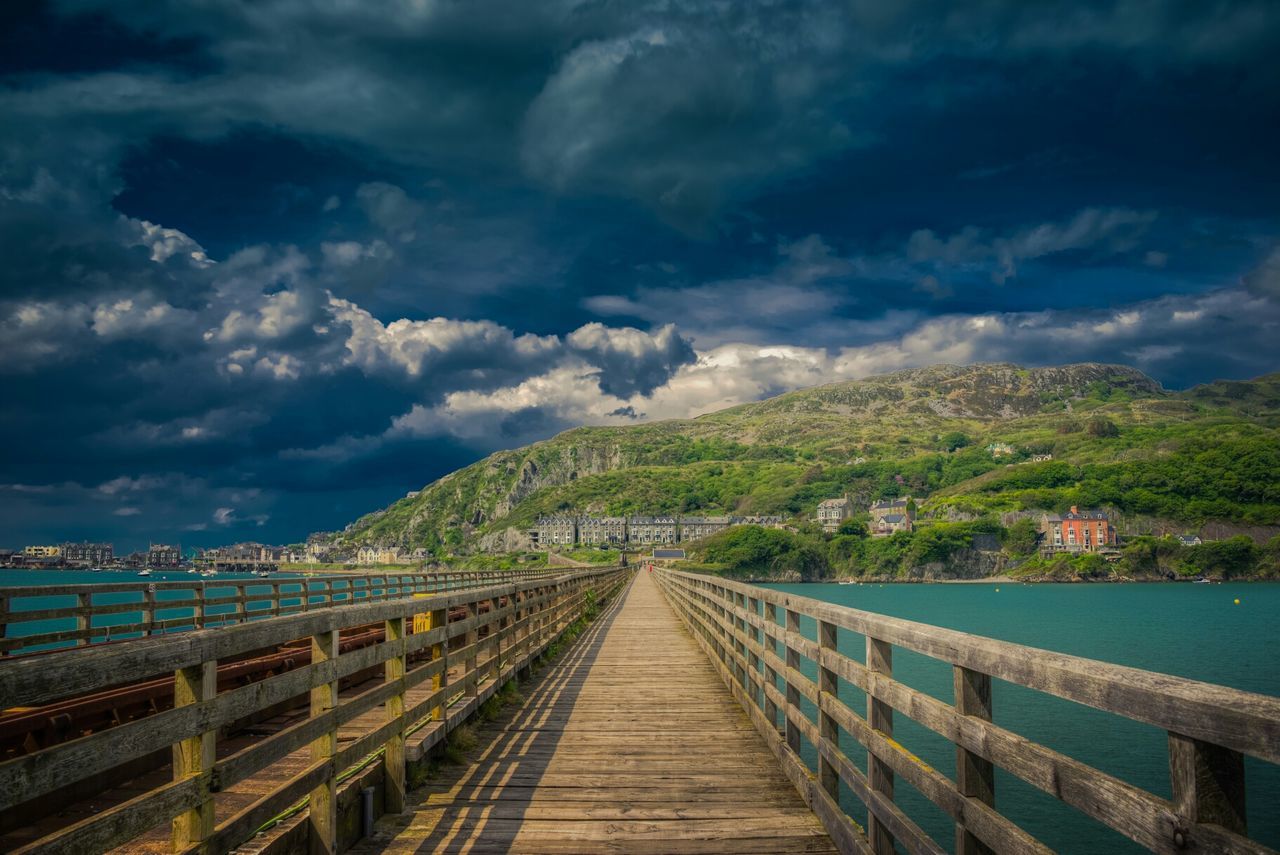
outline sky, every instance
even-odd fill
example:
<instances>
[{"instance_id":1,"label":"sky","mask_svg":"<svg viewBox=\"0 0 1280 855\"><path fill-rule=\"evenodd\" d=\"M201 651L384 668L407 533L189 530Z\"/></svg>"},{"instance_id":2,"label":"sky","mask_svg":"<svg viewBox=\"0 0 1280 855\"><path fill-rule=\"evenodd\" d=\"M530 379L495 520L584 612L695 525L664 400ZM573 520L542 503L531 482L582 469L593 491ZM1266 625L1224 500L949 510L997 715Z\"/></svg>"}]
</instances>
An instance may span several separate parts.
<instances>
[{"instance_id":1,"label":"sky","mask_svg":"<svg viewBox=\"0 0 1280 855\"><path fill-rule=\"evenodd\" d=\"M337 527L490 452L547 437L569 427L691 416L801 387L935 363L1104 361L1135 365L1171 388L1280 371L1280 3L1269 0L1049 0L777 2L633 0L255 0L8 0L0 17L0 546L99 537L132 548L154 539L196 547L248 539L286 544Z\"/></svg>"}]
</instances>

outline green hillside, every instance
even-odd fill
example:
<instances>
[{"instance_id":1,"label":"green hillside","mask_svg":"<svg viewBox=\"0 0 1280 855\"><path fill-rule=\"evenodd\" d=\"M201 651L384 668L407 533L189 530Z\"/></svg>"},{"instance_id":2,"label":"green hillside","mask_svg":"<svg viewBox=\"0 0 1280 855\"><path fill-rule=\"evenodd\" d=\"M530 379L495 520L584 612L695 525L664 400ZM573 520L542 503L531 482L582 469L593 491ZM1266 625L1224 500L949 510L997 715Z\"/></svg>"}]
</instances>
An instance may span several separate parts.
<instances>
[{"instance_id":1,"label":"green hillside","mask_svg":"<svg viewBox=\"0 0 1280 855\"><path fill-rule=\"evenodd\" d=\"M1026 369L1006 364L968 366L942 365L809 389L691 419L618 427L583 427L520 449L498 452L352 524L338 536L343 543L386 543L427 548L437 555L520 548L523 532L538 515L553 512L782 514L800 521L812 516L818 500L845 493L861 506L882 497L910 494L919 501L922 522L997 521L1002 529L1023 511L1065 509L1072 504L1108 507L1131 527L1182 526L1189 530L1207 525L1263 532L1280 523L1280 375L1171 392L1132 367L1092 364ZM986 448L995 442L1012 446L1012 456L994 457ZM1033 455L1053 455L1048 462L1027 463Z\"/></svg>"}]
</instances>

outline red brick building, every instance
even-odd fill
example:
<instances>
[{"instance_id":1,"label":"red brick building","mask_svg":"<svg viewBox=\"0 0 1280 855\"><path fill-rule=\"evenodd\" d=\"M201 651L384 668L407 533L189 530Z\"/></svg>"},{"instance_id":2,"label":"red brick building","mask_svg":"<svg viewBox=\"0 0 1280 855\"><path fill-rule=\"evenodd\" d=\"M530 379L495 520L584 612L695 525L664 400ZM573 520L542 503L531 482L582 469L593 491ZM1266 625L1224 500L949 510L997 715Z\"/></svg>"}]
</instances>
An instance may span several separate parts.
<instances>
[{"instance_id":1,"label":"red brick building","mask_svg":"<svg viewBox=\"0 0 1280 855\"><path fill-rule=\"evenodd\" d=\"M1117 541L1115 529L1104 512L1093 510L1080 511L1076 506L1072 506L1069 513L1063 515L1043 514L1040 523L1040 531L1043 536L1040 546L1043 551L1093 552L1105 547L1114 546Z\"/></svg>"}]
</instances>

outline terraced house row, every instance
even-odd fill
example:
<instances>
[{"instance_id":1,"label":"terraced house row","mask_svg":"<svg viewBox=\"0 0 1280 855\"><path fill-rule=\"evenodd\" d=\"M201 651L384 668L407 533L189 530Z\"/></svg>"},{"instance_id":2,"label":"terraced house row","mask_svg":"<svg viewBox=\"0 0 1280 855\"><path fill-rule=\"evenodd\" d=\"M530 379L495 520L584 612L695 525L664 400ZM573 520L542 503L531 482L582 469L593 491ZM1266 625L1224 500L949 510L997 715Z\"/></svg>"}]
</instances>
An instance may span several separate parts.
<instances>
[{"instance_id":1,"label":"terraced house row","mask_svg":"<svg viewBox=\"0 0 1280 855\"><path fill-rule=\"evenodd\" d=\"M667 544L699 540L735 525L749 524L774 527L782 526L783 518L779 516L689 516L669 515L647 516L594 516L554 515L539 518L528 533L532 546L539 548L551 548L580 545L613 546Z\"/></svg>"}]
</instances>

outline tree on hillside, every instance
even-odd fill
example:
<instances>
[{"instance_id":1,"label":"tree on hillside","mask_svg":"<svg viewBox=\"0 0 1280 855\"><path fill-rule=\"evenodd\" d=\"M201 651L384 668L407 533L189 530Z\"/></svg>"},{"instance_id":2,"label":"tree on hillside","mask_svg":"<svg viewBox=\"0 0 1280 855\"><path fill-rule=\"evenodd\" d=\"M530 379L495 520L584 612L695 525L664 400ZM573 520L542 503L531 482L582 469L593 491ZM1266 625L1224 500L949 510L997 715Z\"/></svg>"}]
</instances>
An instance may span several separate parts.
<instances>
[{"instance_id":1,"label":"tree on hillside","mask_svg":"<svg viewBox=\"0 0 1280 855\"><path fill-rule=\"evenodd\" d=\"M1086 427L1086 431L1089 435L1100 438L1107 438L1119 436L1119 430L1115 423L1106 417L1098 416L1089 420Z\"/></svg>"},{"instance_id":2,"label":"tree on hillside","mask_svg":"<svg viewBox=\"0 0 1280 855\"><path fill-rule=\"evenodd\" d=\"M1010 554L1019 556L1034 554L1038 541L1038 532L1036 524L1031 518L1024 518L1016 521L1008 528L1004 538L1004 545Z\"/></svg>"}]
</instances>

